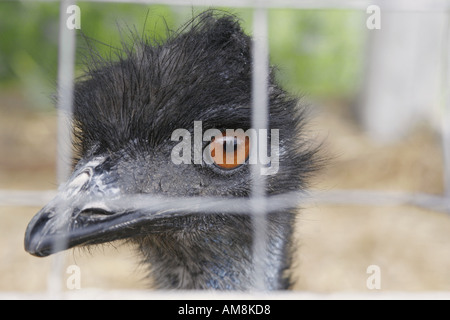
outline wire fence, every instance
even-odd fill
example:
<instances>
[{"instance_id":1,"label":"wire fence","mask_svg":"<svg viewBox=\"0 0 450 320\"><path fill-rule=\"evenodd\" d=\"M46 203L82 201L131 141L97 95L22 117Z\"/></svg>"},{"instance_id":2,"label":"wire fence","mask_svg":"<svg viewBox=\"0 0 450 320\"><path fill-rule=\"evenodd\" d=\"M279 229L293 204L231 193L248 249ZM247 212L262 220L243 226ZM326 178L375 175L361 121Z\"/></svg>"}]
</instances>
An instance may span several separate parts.
<instances>
[{"instance_id":1,"label":"wire fence","mask_svg":"<svg viewBox=\"0 0 450 320\"><path fill-rule=\"evenodd\" d=\"M252 191L250 199L235 199L232 203L222 198L187 198L179 199L130 196L126 203L110 198L109 205L119 210L129 209L129 204L133 203L133 209L145 212L149 208L161 210L169 209L173 210L180 209L191 212L215 212L218 204L223 203L220 207L231 213L252 214L255 232L253 249L255 253L254 291L266 291L266 285L263 281L267 225L267 214L276 210L292 208L308 204L341 204L379 206L410 205L450 214L450 53L450 31L447 30L447 43L445 56L445 74L442 87L445 91L442 109L444 113L441 130L444 165L445 194L439 195L419 193L360 190L343 190L294 192L268 197L265 193L265 181L259 166L254 166L252 173ZM268 9L277 8L306 9L329 9L366 10L368 6L375 4L386 10L429 12L434 11L443 11L450 12L450 2L442 0L393 1L331 0L313 0L309 1L289 0L218 0L214 1L190 0L96 0L92 2L121 2L145 4L162 4L174 6L185 6L253 8L254 12L253 19L254 62L253 85L254 99L252 105L252 128L267 128L268 110L268 98L267 89L269 48L268 43L268 22L267 15ZM71 119L73 99L75 55L75 32L66 27L67 8L77 2L69 0L65 0L60 3L58 86L58 146L57 179L59 184L66 182L71 173L71 125ZM54 190L40 191L0 190L0 206L42 206L49 202L56 194ZM61 277L63 265L63 255L56 255L48 283L48 293L57 295L62 293Z\"/></svg>"}]
</instances>

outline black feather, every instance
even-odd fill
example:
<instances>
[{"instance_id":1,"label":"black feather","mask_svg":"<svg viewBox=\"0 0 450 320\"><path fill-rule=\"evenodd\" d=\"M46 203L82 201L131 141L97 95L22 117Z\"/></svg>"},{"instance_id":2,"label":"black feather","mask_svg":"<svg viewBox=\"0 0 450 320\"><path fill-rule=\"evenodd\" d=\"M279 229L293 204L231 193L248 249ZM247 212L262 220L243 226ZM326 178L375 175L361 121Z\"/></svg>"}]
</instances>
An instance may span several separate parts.
<instances>
[{"instance_id":1,"label":"black feather","mask_svg":"<svg viewBox=\"0 0 450 320\"><path fill-rule=\"evenodd\" d=\"M209 10L194 18L177 31L169 31L166 41L157 41L132 33L131 43L124 43L121 49L111 49L113 53L106 59L101 58L90 42L86 73L76 84L74 96L74 129L77 157L82 164L99 155L108 159L102 166L126 194L142 193L175 196L204 196L249 197L251 189L251 178L248 164L231 171L221 170L204 164L175 166L170 160L170 152L175 142L171 141L172 132L179 127L193 131L194 121L202 121L203 129L250 129L251 123L252 39L242 31L236 16L219 11ZM137 244L149 265L158 288L180 288L249 289L252 279L252 224L249 215L226 215L220 214L192 214L157 220L135 229L131 241ZM307 120L306 109L297 98L290 95L277 85L272 67L269 82L269 129L279 129L280 149L278 173L267 177L267 194L272 195L290 191L306 190L309 175L318 168L317 149L309 139L305 127ZM267 280L270 289L287 288L291 282L284 272L289 266L292 258L292 239L295 211L272 212L269 217Z\"/></svg>"}]
</instances>

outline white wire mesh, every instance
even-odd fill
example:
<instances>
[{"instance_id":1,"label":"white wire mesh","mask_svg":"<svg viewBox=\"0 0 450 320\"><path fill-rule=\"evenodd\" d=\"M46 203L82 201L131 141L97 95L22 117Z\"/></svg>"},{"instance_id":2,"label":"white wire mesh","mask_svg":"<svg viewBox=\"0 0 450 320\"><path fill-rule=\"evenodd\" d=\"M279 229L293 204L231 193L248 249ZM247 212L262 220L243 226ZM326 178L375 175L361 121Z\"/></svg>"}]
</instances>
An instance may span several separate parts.
<instances>
[{"instance_id":1,"label":"white wire mesh","mask_svg":"<svg viewBox=\"0 0 450 320\"><path fill-rule=\"evenodd\" d=\"M450 213L450 204L448 186L450 172L449 137L450 120L448 116L450 108L450 60L448 60L444 87L446 91L446 115L443 119L442 131L443 139L443 149L446 156L445 166L447 185L446 196L438 196L420 193L396 192L349 190L336 190L324 192L292 193L268 198L264 197L264 181L257 166L253 178L255 182L251 200L243 199L233 200L233 206L228 206L231 212L249 213L249 208L260 214L254 215L256 226L254 253L260 261L264 261L264 248L265 230L265 213L281 208L288 208L308 204L328 204L383 205L412 205L442 212ZM194 1L172 0L167 1L137 0L130 1L122 0L96 0L96 2L120 2L175 5L245 7L255 8L254 23L255 53L254 60L256 66L267 66L268 49L267 44L267 11L260 8L332 9L350 9L365 10L371 1L361 1L324 0L318 1L256 1L244 0ZM71 135L68 116L71 112L75 51L75 34L64 26L65 21L62 15L65 9L75 1L61 1L59 69L59 113L58 148L60 152L58 158L58 182L62 183L68 178L71 166L71 155L68 150L71 143ZM163 208L168 202L173 210L175 203L178 208L193 208L192 210L212 211L210 204L227 200L221 199L194 198L178 199L174 203L172 199L156 200L150 197L131 198L136 207L143 210L149 206ZM46 204L54 195L55 191L26 191L0 190L0 205L24 205L33 206ZM253 108L258 105L259 111L254 113L253 124L254 128L267 128L267 95L265 94L267 85L262 79L267 79L268 69L264 67L255 69L253 89L257 98L253 103ZM392 10L412 10L425 11L448 10L450 6L448 1L418 1L413 4L402 1L379 1L378 3ZM49 277L49 293L60 293L61 285L60 278L63 262L57 256L53 270ZM255 279L263 279L264 267L263 263L255 262ZM255 289L264 290L264 283L256 282ZM120 202L113 204L120 207ZM447 42L450 47L450 37Z\"/></svg>"}]
</instances>

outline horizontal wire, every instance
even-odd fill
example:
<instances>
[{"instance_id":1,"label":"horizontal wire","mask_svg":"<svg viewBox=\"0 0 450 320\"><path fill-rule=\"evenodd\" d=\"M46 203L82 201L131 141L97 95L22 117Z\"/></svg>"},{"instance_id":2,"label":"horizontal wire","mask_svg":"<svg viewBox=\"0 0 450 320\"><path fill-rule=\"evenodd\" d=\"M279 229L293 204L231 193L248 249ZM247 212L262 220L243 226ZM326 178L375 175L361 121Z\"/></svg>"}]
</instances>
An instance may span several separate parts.
<instances>
[{"instance_id":1,"label":"horizontal wire","mask_svg":"<svg viewBox=\"0 0 450 320\"><path fill-rule=\"evenodd\" d=\"M267 212L274 212L302 206L335 205L382 206L394 206L409 205L431 210L450 214L450 199L446 196L423 193L365 190L342 190L324 191L311 190L307 191L299 191L267 196ZM131 210L167 210L182 211L188 213L234 213L245 214L251 211L252 202L251 198L237 197L230 198L220 197L168 197L145 194L123 195L119 198L95 198L87 197L81 202L86 203L101 200L108 203L113 209L122 211ZM0 206L11 206L38 207L46 205L52 198L56 196L57 192L52 190L42 191L0 190Z\"/></svg>"},{"instance_id":2,"label":"horizontal wire","mask_svg":"<svg viewBox=\"0 0 450 320\"><path fill-rule=\"evenodd\" d=\"M125 3L142 4L160 4L174 6L191 6L216 7L254 8L254 7L270 9L281 9L285 8L294 9L333 9L356 10L365 10L371 5L379 5L383 10L398 11L444 11L450 9L450 2L446 0L371 0L300 0L209 0L84 0L79 2ZM38 0L41 2L54 2L59 0ZM36 0L22 0L22 2L36 2Z\"/></svg>"},{"instance_id":3,"label":"horizontal wire","mask_svg":"<svg viewBox=\"0 0 450 320\"><path fill-rule=\"evenodd\" d=\"M57 192L56 190L46 190L42 191L26 190L0 190L0 206L13 206L34 207L38 207L43 206L56 196Z\"/></svg>"}]
</instances>

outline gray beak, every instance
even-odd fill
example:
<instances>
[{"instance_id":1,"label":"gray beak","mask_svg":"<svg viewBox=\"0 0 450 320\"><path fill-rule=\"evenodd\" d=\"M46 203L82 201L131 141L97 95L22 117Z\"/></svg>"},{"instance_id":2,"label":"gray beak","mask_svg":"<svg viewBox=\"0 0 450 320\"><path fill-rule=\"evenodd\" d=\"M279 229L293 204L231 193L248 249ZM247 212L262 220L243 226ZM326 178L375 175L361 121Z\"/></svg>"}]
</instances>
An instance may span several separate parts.
<instances>
[{"instance_id":1,"label":"gray beak","mask_svg":"<svg viewBox=\"0 0 450 320\"><path fill-rule=\"evenodd\" d=\"M107 170L104 165L105 159L98 157L82 165L78 166L69 181L60 188L56 197L33 217L26 230L25 237L25 250L33 255L41 257L76 246L88 244L97 244L128 236L133 229L132 222L136 222L136 213L115 210L106 203L105 199L111 199L118 198L121 193L113 172Z\"/></svg>"}]
</instances>

